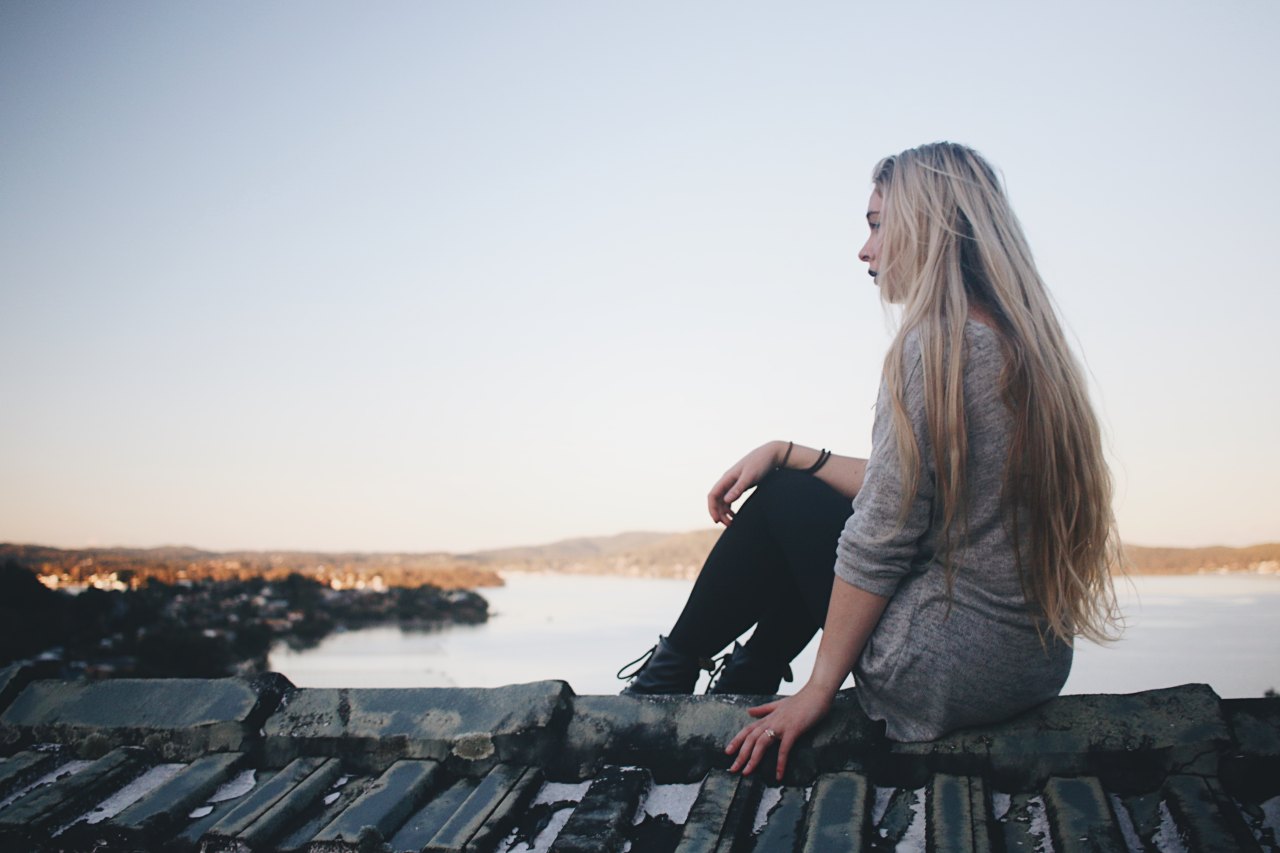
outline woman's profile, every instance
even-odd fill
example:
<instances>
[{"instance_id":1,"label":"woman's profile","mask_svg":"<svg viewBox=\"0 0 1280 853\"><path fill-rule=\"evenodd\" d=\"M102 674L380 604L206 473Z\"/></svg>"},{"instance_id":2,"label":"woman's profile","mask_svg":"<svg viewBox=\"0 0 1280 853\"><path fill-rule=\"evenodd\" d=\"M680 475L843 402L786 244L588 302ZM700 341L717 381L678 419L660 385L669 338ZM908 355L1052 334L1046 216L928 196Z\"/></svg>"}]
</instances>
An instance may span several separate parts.
<instances>
[{"instance_id":1,"label":"woman's profile","mask_svg":"<svg viewBox=\"0 0 1280 853\"><path fill-rule=\"evenodd\" d=\"M1049 295L994 169L971 148L938 142L885 158L876 166L867 214L871 235L860 252L885 301L901 309L901 323L885 358L869 459L861 460L775 440L752 451L729 469L707 495L710 516L725 526L672 630L655 646L624 692L635 694L690 693L710 658L734 643L710 689L719 693L775 694L796 655L823 629L813 673L796 694L750 709L753 720L726 746L735 770L751 773L775 744L779 779L796 739L824 717L850 671L859 705L896 740L929 740L961 727L1003 720L1059 694L1070 670L1074 637L1108 638L1118 621L1110 574L1120 555L1098 423ZM732 504L755 486L737 513ZM754 626L746 644L734 642Z\"/></svg>"}]
</instances>

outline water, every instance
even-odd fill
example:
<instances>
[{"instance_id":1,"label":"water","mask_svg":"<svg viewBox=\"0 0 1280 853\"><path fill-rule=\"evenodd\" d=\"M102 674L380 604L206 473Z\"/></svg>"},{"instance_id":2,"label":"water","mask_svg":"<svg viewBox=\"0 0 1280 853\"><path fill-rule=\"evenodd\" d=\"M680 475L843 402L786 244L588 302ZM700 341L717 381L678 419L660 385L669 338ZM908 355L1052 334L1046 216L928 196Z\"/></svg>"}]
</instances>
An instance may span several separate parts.
<instances>
[{"instance_id":1,"label":"water","mask_svg":"<svg viewBox=\"0 0 1280 853\"><path fill-rule=\"evenodd\" d=\"M490 686L549 679L567 680L579 694L616 693L621 684L613 676L620 666L644 652L677 615L692 585L689 581L510 573L504 587L479 590L490 603L489 623L475 626L452 626L433 632L402 632L396 627L380 627L332 635L315 648L296 653L280 645L270 655L269 665L299 686Z\"/></svg>"},{"instance_id":2,"label":"water","mask_svg":"<svg viewBox=\"0 0 1280 853\"><path fill-rule=\"evenodd\" d=\"M688 581L512 573L503 588L480 590L492 605L489 623L478 626L452 626L433 632L402 632L395 626L333 634L316 647L299 653L279 645L270 655L270 666L301 687L338 687L490 686L549 679L566 680L578 694L615 694L622 684L613 677L617 669L642 653L672 624L691 587ZM1234 574L1230 576L1145 576L1118 590L1129 625L1123 639L1107 648L1081 641L1064 693L1131 692L1194 682L1209 683L1223 697L1257 697L1268 688L1280 689L1280 633L1275 630L1275 615L1280 608L1280 577ZM791 693L808 676L817 647L816 639L793 664L798 681L782 689Z\"/></svg>"}]
</instances>

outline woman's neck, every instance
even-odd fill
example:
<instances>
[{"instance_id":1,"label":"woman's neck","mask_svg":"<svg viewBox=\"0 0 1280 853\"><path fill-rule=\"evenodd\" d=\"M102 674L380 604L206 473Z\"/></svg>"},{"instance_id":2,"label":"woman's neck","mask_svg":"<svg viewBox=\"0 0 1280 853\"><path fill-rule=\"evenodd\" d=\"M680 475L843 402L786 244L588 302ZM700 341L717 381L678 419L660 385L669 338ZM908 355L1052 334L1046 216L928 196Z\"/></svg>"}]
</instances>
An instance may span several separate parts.
<instances>
[{"instance_id":1,"label":"woman's neck","mask_svg":"<svg viewBox=\"0 0 1280 853\"><path fill-rule=\"evenodd\" d=\"M997 325L989 312L980 306L970 303L968 314L968 319L972 320L990 328L995 329Z\"/></svg>"}]
</instances>

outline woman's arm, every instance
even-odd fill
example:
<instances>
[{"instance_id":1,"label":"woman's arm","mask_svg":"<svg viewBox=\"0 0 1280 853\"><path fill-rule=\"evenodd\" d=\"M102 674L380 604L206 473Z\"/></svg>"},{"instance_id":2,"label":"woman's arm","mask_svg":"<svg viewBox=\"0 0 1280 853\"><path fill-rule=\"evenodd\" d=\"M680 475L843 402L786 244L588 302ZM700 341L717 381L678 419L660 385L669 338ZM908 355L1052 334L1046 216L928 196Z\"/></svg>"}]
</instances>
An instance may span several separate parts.
<instances>
[{"instance_id":1,"label":"woman's arm","mask_svg":"<svg viewBox=\"0 0 1280 853\"><path fill-rule=\"evenodd\" d=\"M782 465L785 458L787 468L804 470L817 462L821 452L813 448L791 444L791 452L787 454L788 442L771 441L750 452L729 469L716 483L708 495L708 508L713 521L728 525L733 519L732 504L748 490L759 483L770 471ZM867 460L831 454L828 460L814 475L851 501L861 488Z\"/></svg>"},{"instance_id":2,"label":"woman's arm","mask_svg":"<svg viewBox=\"0 0 1280 853\"><path fill-rule=\"evenodd\" d=\"M814 475L842 495L852 500L861 488L867 463L867 459L837 455L832 453L825 464ZM799 445L792 445L792 451L785 467L804 470L817 462L821 451L816 449ZM776 441L785 455L786 443Z\"/></svg>"},{"instance_id":3,"label":"woman's arm","mask_svg":"<svg viewBox=\"0 0 1280 853\"><path fill-rule=\"evenodd\" d=\"M830 709L836 693L856 663L868 638L878 622L889 599L863 590L838 577L834 580L831 599L813 671L807 683L795 695L750 709L748 714L759 719L743 728L726 747L726 754L737 754L730 770L750 774L776 740L778 747L776 778L781 782L789 754L797 739L826 715Z\"/></svg>"}]
</instances>

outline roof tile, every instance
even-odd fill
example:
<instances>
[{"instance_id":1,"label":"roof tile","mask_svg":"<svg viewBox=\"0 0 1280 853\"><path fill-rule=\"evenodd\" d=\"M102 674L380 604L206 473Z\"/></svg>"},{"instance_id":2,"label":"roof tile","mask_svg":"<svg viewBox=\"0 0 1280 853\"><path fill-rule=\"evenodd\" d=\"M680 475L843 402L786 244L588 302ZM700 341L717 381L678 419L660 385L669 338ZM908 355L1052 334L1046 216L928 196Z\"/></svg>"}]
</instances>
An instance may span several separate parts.
<instances>
[{"instance_id":1,"label":"roof tile","mask_svg":"<svg viewBox=\"0 0 1280 853\"><path fill-rule=\"evenodd\" d=\"M939 849L1172 850L1185 838L1192 849L1274 849L1280 826L1280 707L1268 700L1222 700L1201 684L1128 696L1064 696L1016 719L923 744L888 742L846 694L820 728L795 746L784 786L772 785L767 766L752 780L728 773L722 745L745 722L749 697L578 697L561 681L486 690L297 690L278 677L264 681L32 683L3 711L6 756L0 766L0 849L79 850L161 846L178 850L427 850L493 853L631 849L640 853L890 849L899 845ZM189 764L155 776L155 788L121 809L129 780L176 752ZM67 759L141 741L147 748L120 748L91 763ZM223 785L236 772L253 774L251 785ZM98 816L55 836L67 823L88 813ZM657 805L689 790L679 808Z\"/></svg>"}]
</instances>

